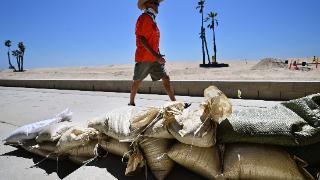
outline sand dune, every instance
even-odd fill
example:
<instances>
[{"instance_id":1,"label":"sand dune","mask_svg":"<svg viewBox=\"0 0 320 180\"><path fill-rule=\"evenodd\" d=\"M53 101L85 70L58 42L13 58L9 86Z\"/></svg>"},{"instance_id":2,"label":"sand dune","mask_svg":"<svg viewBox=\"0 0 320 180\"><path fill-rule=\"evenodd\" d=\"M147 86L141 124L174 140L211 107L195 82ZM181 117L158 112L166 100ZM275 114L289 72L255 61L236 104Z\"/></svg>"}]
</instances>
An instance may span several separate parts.
<instances>
[{"instance_id":1,"label":"sand dune","mask_svg":"<svg viewBox=\"0 0 320 180\"><path fill-rule=\"evenodd\" d=\"M289 70L287 65L280 67L268 64L259 68L254 68L260 61L221 61L224 63L228 63L231 67L223 68L199 68L200 61L196 62L168 62L166 65L166 69L172 80L280 80L303 81L320 81L320 64L317 69L314 65L298 70ZM134 62L133 64L112 65L85 67L75 67L53 68L45 68L29 69L25 72L13 72L10 70L2 70L0 73L0 79L90 79L131 80L133 75ZM151 78L147 76L147 80L151 80Z\"/></svg>"}]
</instances>

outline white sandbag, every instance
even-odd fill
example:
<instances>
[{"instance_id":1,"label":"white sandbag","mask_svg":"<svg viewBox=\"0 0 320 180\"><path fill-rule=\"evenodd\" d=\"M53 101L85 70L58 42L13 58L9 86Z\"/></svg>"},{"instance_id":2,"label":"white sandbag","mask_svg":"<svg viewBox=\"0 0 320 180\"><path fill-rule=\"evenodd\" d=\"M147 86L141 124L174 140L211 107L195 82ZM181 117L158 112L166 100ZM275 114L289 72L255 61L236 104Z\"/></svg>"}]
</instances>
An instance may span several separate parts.
<instances>
[{"instance_id":1,"label":"white sandbag","mask_svg":"<svg viewBox=\"0 0 320 180\"><path fill-rule=\"evenodd\" d=\"M123 142L119 142L118 140L111 138L107 139L109 140L105 140L99 141L99 143L104 150L111 153L112 154L123 157L128 157L124 155L128 154L129 156L128 152L130 151L130 143Z\"/></svg>"},{"instance_id":2,"label":"white sandbag","mask_svg":"<svg viewBox=\"0 0 320 180\"><path fill-rule=\"evenodd\" d=\"M210 119L216 122L220 122L223 120L224 120L232 114L232 106L230 102L223 92L218 89L217 87L213 86L209 86L208 88L204 90L204 95L206 99L201 105L203 107L204 111L205 114L209 115Z\"/></svg>"},{"instance_id":3,"label":"white sandbag","mask_svg":"<svg viewBox=\"0 0 320 180\"><path fill-rule=\"evenodd\" d=\"M227 179L290 179L303 180L304 176L300 173L298 167L294 161L287 152L280 148L275 146L255 144L231 144L227 145L224 157L224 177Z\"/></svg>"},{"instance_id":4,"label":"white sandbag","mask_svg":"<svg viewBox=\"0 0 320 180\"><path fill-rule=\"evenodd\" d=\"M88 121L88 127L93 128L100 132L101 133L106 134L106 128L107 128L105 124L105 123L107 120L107 116L104 114L93 118Z\"/></svg>"},{"instance_id":5,"label":"white sandbag","mask_svg":"<svg viewBox=\"0 0 320 180\"><path fill-rule=\"evenodd\" d=\"M14 143L12 144L20 143L27 140L35 139L40 131L45 127L46 127L49 125L54 124L65 121L69 121L72 117L72 112L68 109L65 110L51 119L45 120L30 124L20 127L14 131L5 139L3 140L7 143Z\"/></svg>"},{"instance_id":6,"label":"white sandbag","mask_svg":"<svg viewBox=\"0 0 320 180\"><path fill-rule=\"evenodd\" d=\"M109 112L105 116L101 116L97 118L93 119L88 122L88 127L92 127L105 134L109 136L118 140L125 141L133 141L136 136L142 131L144 126L153 120L157 116L159 109L153 108L143 108L130 106L126 106L121 108L115 109ZM134 123L134 126L131 125Z\"/></svg>"},{"instance_id":7,"label":"white sandbag","mask_svg":"<svg viewBox=\"0 0 320 180\"><path fill-rule=\"evenodd\" d=\"M57 153L65 153L69 150L76 147L81 145L83 146L87 144L92 140L90 139L96 139L99 133L98 131L92 128L74 127L72 127L63 134L62 135L57 144Z\"/></svg>"},{"instance_id":8,"label":"white sandbag","mask_svg":"<svg viewBox=\"0 0 320 180\"><path fill-rule=\"evenodd\" d=\"M188 145L181 143L176 143L170 150L168 153L168 156L177 163L181 165L187 169L196 173L206 178L211 179L216 179L221 176L220 169L220 161L218 151L216 147L204 148Z\"/></svg>"},{"instance_id":9,"label":"white sandbag","mask_svg":"<svg viewBox=\"0 0 320 180\"><path fill-rule=\"evenodd\" d=\"M175 163L168 157L167 152L168 152L170 147L171 147L172 141L167 139L163 139L149 138L145 137L139 144L149 167L154 175L155 175L156 179L161 180L166 178L173 168Z\"/></svg>"},{"instance_id":10,"label":"white sandbag","mask_svg":"<svg viewBox=\"0 0 320 180\"><path fill-rule=\"evenodd\" d=\"M207 117L202 108L196 106L192 106L179 112L175 112L174 120L168 120L167 130L179 141L183 143L192 145L200 147L210 147L214 145L216 141L216 123L213 122Z\"/></svg>"},{"instance_id":11,"label":"white sandbag","mask_svg":"<svg viewBox=\"0 0 320 180\"><path fill-rule=\"evenodd\" d=\"M39 133L36 139L36 140L38 143L47 142L53 142L59 140L62 134L72 127L72 124L69 122L60 122L62 123L53 124L46 127L41 131Z\"/></svg>"}]
</instances>

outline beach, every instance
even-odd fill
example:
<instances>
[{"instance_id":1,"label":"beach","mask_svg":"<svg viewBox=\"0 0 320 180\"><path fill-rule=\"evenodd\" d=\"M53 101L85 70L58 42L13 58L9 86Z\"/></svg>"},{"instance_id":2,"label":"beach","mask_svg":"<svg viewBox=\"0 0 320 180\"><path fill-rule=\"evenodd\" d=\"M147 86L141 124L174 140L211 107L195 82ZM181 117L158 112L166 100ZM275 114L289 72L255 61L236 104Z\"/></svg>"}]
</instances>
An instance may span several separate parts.
<instances>
[{"instance_id":1,"label":"beach","mask_svg":"<svg viewBox=\"0 0 320 180\"><path fill-rule=\"evenodd\" d=\"M258 68L255 68L260 61L231 60L221 61L223 63L229 64L229 67L217 68L200 68L199 65L203 61L185 61L167 62L165 67L167 72L172 80L272 80L295 81L320 81L320 64L317 69L315 65L310 65L307 67L298 66L300 70L289 69L289 64L281 64L281 65L268 62L258 66ZM111 80L131 80L133 76L134 62L130 64L116 64L112 65L90 66L61 67L53 68L40 68L28 69L26 64L26 72L14 72L8 69L0 71L0 79L88 79ZM150 75L145 80L151 80Z\"/></svg>"}]
</instances>

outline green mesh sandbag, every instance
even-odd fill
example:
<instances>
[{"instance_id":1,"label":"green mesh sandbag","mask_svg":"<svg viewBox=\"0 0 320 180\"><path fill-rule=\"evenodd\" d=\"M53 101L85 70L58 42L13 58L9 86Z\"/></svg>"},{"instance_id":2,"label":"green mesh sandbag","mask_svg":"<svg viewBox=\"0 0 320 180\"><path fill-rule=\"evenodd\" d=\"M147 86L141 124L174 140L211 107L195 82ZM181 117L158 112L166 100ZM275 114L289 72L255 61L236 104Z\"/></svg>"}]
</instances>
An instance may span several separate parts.
<instances>
[{"instance_id":1,"label":"green mesh sandbag","mask_svg":"<svg viewBox=\"0 0 320 180\"><path fill-rule=\"evenodd\" d=\"M293 111L305 120L311 126L316 127L320 127L320 104L319 106L320 100L320 93L316 94L315 94L307 96L302 98L289 101L281 103L285 106Z\"/></svg>"},{"instance_id":2,"label":"green mesh sandbag","mask_svg":"<svg viewBox=\"0 0 320 180\"><path fill-rule=\"evenodd\" d=\"M219 124L218 131L218 141L221 143L247 142L256 143L270 144L281 145L300 145L299 136L297 136L296 132L300 132L307 123L299 116L295 113L289 109L281 105L278 105L271 108L246 108L242 109L234 110L230 118L223 121Z\"/></svg>"}]
</instances>

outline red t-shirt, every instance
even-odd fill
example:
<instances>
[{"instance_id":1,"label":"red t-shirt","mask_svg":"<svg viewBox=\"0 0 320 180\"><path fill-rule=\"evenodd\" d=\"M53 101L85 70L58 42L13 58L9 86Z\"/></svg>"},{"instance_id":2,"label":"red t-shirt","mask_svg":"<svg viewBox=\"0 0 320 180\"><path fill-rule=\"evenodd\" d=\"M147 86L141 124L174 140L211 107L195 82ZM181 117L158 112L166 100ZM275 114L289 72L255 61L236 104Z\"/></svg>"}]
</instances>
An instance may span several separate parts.
<instances>
[{"instance_id":1,"label":"red t-shirt","mask_svg":"<svg viewBox=\"0 0 320 180\"><path fill-rule=\"evenodd\" d=\"M138 19L136 24L136 28L135 32L136 36L136 44L135 61L138 62L155 62L156 58L146 49L140 41L138 37L141 36L145 37L150 46L152 47L155 52L159 53L160 32L157 26L157 25L149 15L145 13L143 13Z\"/></svg>"}]
</instances>

